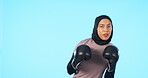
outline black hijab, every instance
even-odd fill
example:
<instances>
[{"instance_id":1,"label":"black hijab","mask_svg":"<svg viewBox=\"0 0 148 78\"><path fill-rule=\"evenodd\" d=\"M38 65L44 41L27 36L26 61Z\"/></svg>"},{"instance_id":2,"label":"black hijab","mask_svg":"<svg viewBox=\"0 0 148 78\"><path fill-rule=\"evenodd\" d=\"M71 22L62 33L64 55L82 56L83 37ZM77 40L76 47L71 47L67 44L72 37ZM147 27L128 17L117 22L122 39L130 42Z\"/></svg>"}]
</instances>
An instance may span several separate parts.
<instances>
[{"instance_id":1,"label":"black hijab","mask_svg":"<svg viewBox=\"0 0 148 78\"><path fill-rule=\"evenodd\" d=\"M96 17L93 31L92 36L92 38L95 42L96 43L100 45L104 45L109 43L111 40L113 33L113 25L111 20L109 16L104 15L100 15L102 16ZM99 37L97 32L99 32L97 30L99 22L103 19L107 19L110 20L110 21L112 25L112 29L111 34L108 40L103 40Z\"/></svg>"}]
</instances>

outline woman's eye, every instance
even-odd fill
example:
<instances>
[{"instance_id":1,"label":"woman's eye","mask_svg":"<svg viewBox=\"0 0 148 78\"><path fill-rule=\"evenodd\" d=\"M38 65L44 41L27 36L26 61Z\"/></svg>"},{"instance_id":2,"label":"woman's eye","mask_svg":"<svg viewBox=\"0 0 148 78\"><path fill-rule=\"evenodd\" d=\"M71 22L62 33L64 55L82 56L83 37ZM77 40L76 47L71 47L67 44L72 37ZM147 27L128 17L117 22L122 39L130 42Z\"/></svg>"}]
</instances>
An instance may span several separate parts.
<instances>
[{"instance_id":1,"label":"woman's eye","mask_svg":"<svg viewBox=\"0 0 148 78\"><path fill-rule=\"evenodd\" d=\"M109 28L112 26L107 26Z\"/></svg>"},{"instance_id":2,"label":"woman's eye","mask_svg":"<svg viewBox=\"0 0 148 78\"><path fill-rule=\"evenodd\" d=\"M100 28L103 28L103 26L100 26Z\"/></svg>"}]
</instances>

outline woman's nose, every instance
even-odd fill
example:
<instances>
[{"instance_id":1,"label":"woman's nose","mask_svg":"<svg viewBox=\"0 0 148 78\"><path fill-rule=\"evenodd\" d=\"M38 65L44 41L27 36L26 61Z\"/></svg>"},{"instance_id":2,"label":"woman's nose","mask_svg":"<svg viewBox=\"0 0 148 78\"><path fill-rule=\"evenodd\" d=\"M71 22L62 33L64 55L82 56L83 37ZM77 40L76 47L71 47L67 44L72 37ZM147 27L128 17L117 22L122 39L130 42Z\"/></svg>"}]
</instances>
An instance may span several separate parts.
<instances>
[{"instance_id":1,"label":"woman's nose","mask_svg":"<svg viewBox=\"0 0 148 78\"><path fill-rule=\"evenodd\" d=\"M105 26L103 30L106 32L108 31L108 28L106 27Z\"/></svg>"}]
</instances>

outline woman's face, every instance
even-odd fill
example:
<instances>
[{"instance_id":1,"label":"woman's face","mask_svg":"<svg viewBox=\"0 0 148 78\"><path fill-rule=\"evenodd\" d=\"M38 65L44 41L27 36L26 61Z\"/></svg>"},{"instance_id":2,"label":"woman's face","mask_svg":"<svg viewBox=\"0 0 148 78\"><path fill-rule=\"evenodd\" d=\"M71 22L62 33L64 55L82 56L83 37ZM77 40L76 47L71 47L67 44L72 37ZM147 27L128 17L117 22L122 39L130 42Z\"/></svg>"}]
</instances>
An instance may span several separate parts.
<instances>
[{"instance_id":1,"label":"woman's face","mask_svg":"<svg viewBox=\"0 0 148 78\"><path fill-rule=\"evenodd\" d=\"M111 34L112 29L112 25L110 21L111 20L105 19L103 19L99 22L97 30L98 32L98 36L103 40L108 40Z\"/></svg>"}]
</instances>

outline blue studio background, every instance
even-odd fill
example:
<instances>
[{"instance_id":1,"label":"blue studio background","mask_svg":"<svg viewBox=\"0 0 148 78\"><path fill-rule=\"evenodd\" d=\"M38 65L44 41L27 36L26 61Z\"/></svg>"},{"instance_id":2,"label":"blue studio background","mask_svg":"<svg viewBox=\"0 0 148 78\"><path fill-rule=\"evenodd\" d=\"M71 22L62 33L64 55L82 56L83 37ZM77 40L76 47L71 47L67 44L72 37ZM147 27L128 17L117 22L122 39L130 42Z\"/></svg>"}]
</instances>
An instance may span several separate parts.
<instances>
[{"instance_id":1,"label":"blue studio background","mask_svg":"<svg viewBox=\"0 0 148 78\"><path fill-rule=\"evenodd\" d=\"M148 68L147 69L148 64L147 57L148 53L147 51L148 37L147 32L148 34L148 19L147 21L148 15L148 1L146 0L112 0L68 0L51 0L0 0L0 78L70 78L73 76L67 74L66 66L70 59L74 48L77 43L82 40L91 37L92 31L94 24L95 17L104 14L109 16L112 18L114 27L114 33L113 38L111 42L115 45L120 49L120 58L117 65L115 76L115 78L148 78L147 72Z\"/></svg>"}]
</instances>

